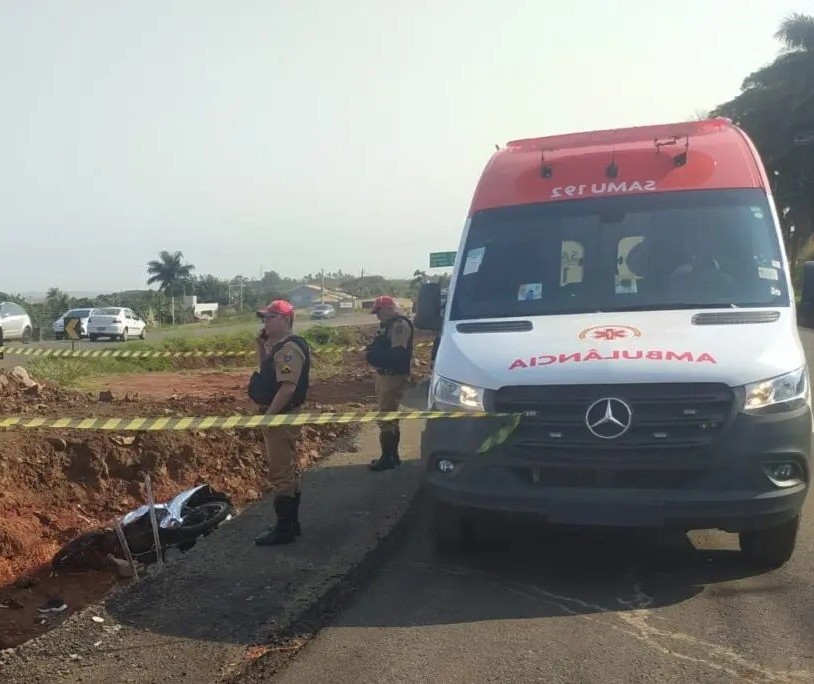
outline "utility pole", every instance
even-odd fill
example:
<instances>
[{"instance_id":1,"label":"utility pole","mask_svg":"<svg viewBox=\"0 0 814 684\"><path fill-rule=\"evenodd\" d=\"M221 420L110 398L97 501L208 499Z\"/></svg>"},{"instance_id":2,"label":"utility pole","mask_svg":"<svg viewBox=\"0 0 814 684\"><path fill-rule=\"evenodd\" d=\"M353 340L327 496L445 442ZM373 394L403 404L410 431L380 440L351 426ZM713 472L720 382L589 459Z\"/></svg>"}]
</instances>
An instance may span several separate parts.
<instances>
[{"instance_id":1,"label":"utility pole","mask_svg":"<svg viewBox=\"0 0 814 684\"><path fill-rule=\"evenodd\" d=\"M234 304L235 297L233 294L233 287L235 287L238 301L238 308L242 313L243 307L243 292L245 284L242 280L236 283L230 282L228 286L229 292L229 303Z\"/></svg>"},{"instance_id":2,"label":"utility pole","mask_svg":"<svg viewBox=\"0 0 814 684\"><path fill-rule=\"evenodd\" d=\"M325 284L324 267L321 271L321 303L325 304Z\"/></svg>"}]
</instances>

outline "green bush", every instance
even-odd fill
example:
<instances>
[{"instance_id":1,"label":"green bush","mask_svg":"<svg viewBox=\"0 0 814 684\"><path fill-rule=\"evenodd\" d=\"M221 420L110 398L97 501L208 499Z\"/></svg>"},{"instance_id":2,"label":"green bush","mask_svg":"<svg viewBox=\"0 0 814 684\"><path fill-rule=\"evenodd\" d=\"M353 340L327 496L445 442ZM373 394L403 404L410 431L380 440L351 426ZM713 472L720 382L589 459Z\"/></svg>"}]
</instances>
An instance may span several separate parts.
<instances>
[{"instance_id":1,"label":"green bush","mask_svg":"<svg viewBox=\"0 0 814 684\"><path fill-rule=\"evenodd\" d=\"M339 328L320 325L315 325L303 331L302 336L311 346L332 346L342 344L342 336Z\"/></svg>"}]
</instances>

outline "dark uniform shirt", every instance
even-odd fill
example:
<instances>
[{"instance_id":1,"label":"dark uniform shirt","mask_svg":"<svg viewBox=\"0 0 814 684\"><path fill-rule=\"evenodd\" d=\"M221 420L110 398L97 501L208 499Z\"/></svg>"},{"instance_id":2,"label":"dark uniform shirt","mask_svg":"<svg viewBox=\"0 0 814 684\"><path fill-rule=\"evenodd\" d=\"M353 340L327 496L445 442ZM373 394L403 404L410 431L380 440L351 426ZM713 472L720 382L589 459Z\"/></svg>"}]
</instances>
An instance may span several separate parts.
<instances>
[{"instance_id":1,"label":"dark uniform shirt","mask_svg":"<svg viewBox=\"0 0 814 684\"><path fill-rule=\"evenodd\" d=\"M270 405L283 383L291 383L295 385L295 390L287 406L283 407L283 412L296 408L305 401L309 385L310 363L310 351L304 339L295 335L290 335L274 344L268 352L268 357L263 361L259 373L255 373L250 384L250 396L257 403L266 408Z\"/></svg>"},{"instance_id":2,"label":"dark uniform shirt","mask_svg":"<svg viewBox=\"0 0 814 684\"><path fill-rule=\"evenodd\" d=\"M392 375L410 375L413 347L413 326L411 321L403 316L397 316L390 320L382 323L376 336L366 349L368 362L381 374Z\"/></svg>"}]
</instances>

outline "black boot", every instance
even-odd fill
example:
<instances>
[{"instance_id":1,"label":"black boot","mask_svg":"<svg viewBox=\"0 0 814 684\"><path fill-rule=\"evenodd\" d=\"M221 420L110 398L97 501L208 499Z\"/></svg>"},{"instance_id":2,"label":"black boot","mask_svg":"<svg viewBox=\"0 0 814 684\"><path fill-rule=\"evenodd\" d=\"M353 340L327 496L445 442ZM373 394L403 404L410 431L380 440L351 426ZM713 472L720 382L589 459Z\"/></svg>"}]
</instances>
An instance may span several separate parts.
<instances>
[{"instance_id":1,"label":"black boot","mask_svg":"<svg viewBox=\"0 0 814 684\"><path fill-rule=\"evenodd\" d=\"M277 522L274 527L254 540L255 544L262 546L287 544L295 541L296 537L295 525L296 519L296 510L297 498L288 496L277 496L274 500L274 506L277 517Z\"/></svg>"},{"instance_id":2,"label":"black boot","mask_svg":"<svg viewBox=\"0 0 814 684\"><path fill-rule=\"evenodd\" d=\"M395 433L389 431L380 433L380 442L382 453L381 457L377 460L372 462L369 467L372 471L381 471L395 468L397 464L394 457L396 444Z\"/></svg>"}]
</instances>

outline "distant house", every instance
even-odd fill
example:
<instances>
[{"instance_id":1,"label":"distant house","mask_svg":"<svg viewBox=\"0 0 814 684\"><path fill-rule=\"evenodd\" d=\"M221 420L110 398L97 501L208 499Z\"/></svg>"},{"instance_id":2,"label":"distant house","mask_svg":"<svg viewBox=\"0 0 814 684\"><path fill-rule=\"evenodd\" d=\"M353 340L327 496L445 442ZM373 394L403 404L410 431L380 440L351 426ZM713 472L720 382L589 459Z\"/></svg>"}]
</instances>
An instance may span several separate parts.
<instances>
[{"instance_id":1,"label":"distant house","mask_svg":"<svg viewBox=\"0 0 814 684\"><path fill-rule=\"evenodd\" d=\"M196 295L183 297L183 305L187 308L192 310L194 318L199 319L214 319L217 315L219 307L218 303L199 303Z\"/></svg>"},{"instance_id":2,"label":"distant house","mask_svg":"<svg viewBox=\"0 0 814 684\"><path fill-rule=\"evenodd\" d=\"M288 292L286 296L293 306L297 308L307 308L320 303L332 304L338 308L353 308L355 301L353 296L347 293L338 291L325 289L323 298L323 291L320 286L312 285L301 285Z\"/></svg>"}]
</instances>

